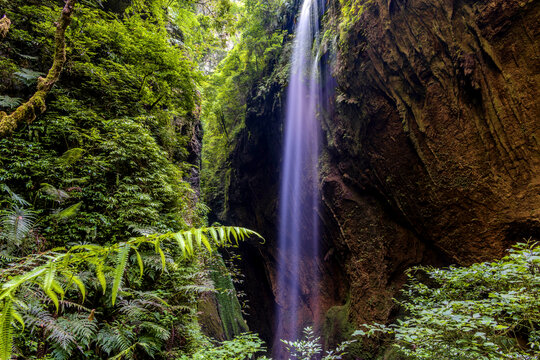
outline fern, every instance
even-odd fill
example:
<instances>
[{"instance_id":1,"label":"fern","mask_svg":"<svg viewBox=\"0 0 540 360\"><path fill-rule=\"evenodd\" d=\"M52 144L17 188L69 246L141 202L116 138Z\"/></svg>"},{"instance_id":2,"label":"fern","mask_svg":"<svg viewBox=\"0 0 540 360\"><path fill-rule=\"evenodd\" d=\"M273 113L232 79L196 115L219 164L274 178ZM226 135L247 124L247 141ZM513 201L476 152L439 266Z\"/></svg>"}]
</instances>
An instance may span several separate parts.
<instances>
[{"instance_id":1,"label":"fern","mask_svg":"<svg viewBox=\"0 0 540 360\"><path fill-rule=\"evenodd\" d=\"M130 250L135 248L141 274L144 269L144 261L137 249L144 245L153 245L155 252L154 256L160 263L163 271L168 260L165 252L173 245L180 250L185 257L193 256L199 250L213 251L214 247L228 244L253 235L260 237L257 233L243 228L233 227L210 227L177 232L133 238L126 242L106 247L89 244L74 245L66 252L51 251L28 257L10 268L4 270L0 277L5 279L0 288L0 301L4 302L4 309L0 326L0 347L3 352L1 360L8 359L11 353L13 327L11 323L14 315L11 299L16 299L24 306L24 301L17 297L18 292L33 285L39 285L46 296L46 300L53 303L57 311L62 303L66 291L73 283L85 297L85 287L82 281L77 275L81 266L90 264L96 267L96 275L105 293L107 286L104 272L106 259L111 254L116 254L116 260L112 278L112 288L111 304L115 304L129 257ZM137 344L150 354L155 350L154 345L149 339L135 343L134 333L130 330L124 333L117 329L108 329L115 335L107 342L105 335L100 332L97 336L104 351L110 354L126 354ZM75 343L73 330L66 329L55 323L54 318L41 312L38 317L33 319L29 316L24 317L25 321L46 328L49 338L56 343L67 353ZM135 315L134 305L142 309L148 306L158 307L166 305L156 300L158 296L144 295L138 302L129 304L132 308L127 308L125 302L123 312ZM183 288L184 291L199 292L212 290L202 286L192 286ZM157 327L146 323L146 327L158 331ZM65 281L65 289L59 281ZM141 310L138 315L143 316L145 312ZM164 339L163 330L159 330ZM61 351L57 350L60 357Z\"/></svg>"},{"instance_id":2,"label":"fern","mask_svg":"<svg viewBox=\"0 0 540 360\"><path fill-rule=\"evenodd\" d=\"M85 151L84 149L80 148L73 148L68 150L61 156L57 159L57 161L58 165L65 167L71 166L81 158Z\"/></svg>"},{"instance_id":3,"label":"fern","mask_svg":"<svg viewBox=\"0 0 540 360\"><path fill-rule=\"evenodd\" d=\"M11 354L13 345L13 329L11 324L13 317L13 313L12 300L8 298L5 302L2 307L2 314L0 318L0 360L8 360L11 358Z\"/></svg>"},{"instance_id":4,"label":"fern","mask_svg":"<svg viewBox=\"0 0 540 360\"><path fill-rule=\"evenodd\" d=\"M72 217L77 214L77 213L79 209L83 202L79 202L75 204L59 211L55 213L55 215L58 219L63 220Z\"/></svg>"},{"instance_id":5,"label":"fern","mask_svg":"<svg viewBox=\"0 0 540 360\"><path fill-rule=\"evenodd\" d=\"M114 278L112 286L112 297L111 301L114 306L116 299L121 282L127 263L129 252L131 248L129 244L123 244L120 248L117 258L116 263L116 267L114 273Z\"/></svg>"},{"instance_id":6,"label":"fern","mask_svg":"<svg viewBox=\"0 0 540 360\"><path fill-rule=\"evenodd\" d=\"M19 80L25 84L25 85L30 86L36 83L37 79L41 76L44 76L45 74L41 72L37 72L30 69L25 68L21 68L20 71L14 73L14 74Z\"/></svg>"},{"instance_id":7,"label":"fern","mask_svg":"<svg viewBox=\"0 0 540 360\"><path fill-rule=\"evenodd\" d=\"M13 98L6 95L2 96L0 96L0 107L11 109L18 107L23 101L23 99L17 97Z\"/></svg>"},{"instance_id":8,"label":"fern","mask_svg":"<svg viewBox=\"0 0 540 360\"><path fill-rule=\"evenodd\" d=\"M2 234L9 240L14 241L15 245L19 245L22 239L28 236L34 225L35 219L35 215L32 211L22 208L17 205L13 205L11 210L5 212L1 219L2 227Z\"/></svg>"},{"instance_id":9,"label":"fern","mask_svg":"<svg viewBox=\"0 0 540 360\"><path fill-rule=\"evenodd\" d=\"M0 187L2 190L7 192L10 197L12 203L13 202L18 204L21 206L26 206L30 205L29 203L20 196L12 191L7 185L3 184L1 184Z\"/></svg>"},{"instance_id":10,"label":"fern","mask_svg":"<svg viewBox=\"0 0 540 360\"><path fill-rule=\"evenodd\" d=\"M42 183L41 186L43 187L39 190L41 191L48 195L51 199L59 203L61 203L70 198L69 194L64 191L60 189L58 189L51 185L46 183Z\"/></svg>"}]
</instances>

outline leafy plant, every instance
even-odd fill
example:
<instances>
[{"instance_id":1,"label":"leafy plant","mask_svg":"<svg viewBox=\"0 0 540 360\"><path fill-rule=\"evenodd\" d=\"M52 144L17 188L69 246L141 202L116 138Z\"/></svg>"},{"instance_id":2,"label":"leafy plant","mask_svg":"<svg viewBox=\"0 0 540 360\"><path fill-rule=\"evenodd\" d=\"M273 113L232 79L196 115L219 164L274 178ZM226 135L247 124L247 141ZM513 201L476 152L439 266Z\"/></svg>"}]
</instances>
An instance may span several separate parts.
<instances>
[{"instance_id":1,"label":"leafy plant","mask_svg":"<svg viewBox=\"0 0 540 360\"><path fill-rule=\"evenodd\" d=\"M121 282L125 271L130 250L136 253L141 277L144 270L144 265L138 249L146 245L151 245L160 257L164 271L166 263L164 250L174 245L178 246L184 256L193 256L196 250L203 247L212 252L213 246L225 244L232 241L237 242L250 235L261 236L253 231L237 227L209 227L178 232L134 238L126 242L107 246L91 245L87 244L72 246L67 252L51 251L42 254L30 256L23 261L5 270L1 275L3 280L0 290L0 307L3 315L0 320L0 360L6 360L10 358L13 339L13 331L12 322L16 321L24 325L24 320L18 313L27 308L24 299L19 296L24 289L39 287L53 304L58 312L60 304L69 288L74 286L79 290L84 302L86 294L86 287L78 275L84 266L90 265L95 268L96 275L105 294L107 288L106 281L103 271L107 258L111 255L116 254L116 259L111 290L111 302L113 306L121 289Z\"/></svg>"},{"instance_id":2,"label":"leafy plant","mask_svg":"<svg viewBox=\"0 0 540 360\"><path fill-rule=\"evenodd\" d=\"M395 345L401 354L408 359L477 360L506 359L523 360L536 359L540 354L540 248L537 243L519 243L512 248L509 255L498 261L476 264L469 267L451 267L447 269L440 269L428 267L417 267L409 272L409 284L402 290L405 300L399 302L407 315L396 323L388 326L380 324L366 325L367 331L361 330L355 333L359 335L392 334L395 339Z\"/></svg>"},{"instance_id":3,"label":"leafy plant","mask_svg":"<svg viewBox=\"0 0 540 360\"><path fill-rule=\"evenodd\" d=\"M314 359L329 360L338 360L343 358L343 356L347 354L346 349L357 340L354 339L345 341L339 344L335 349L326 351L324 356L322 356L322 347L320 344L320 337L316 336L312 327L306 327L303 332L304 334L304 339L293 341L281 340L285 345L286 349L294 359L301 360L310 360Z\"/></svg>"},{"instance_id":4,"label":"leafy plant","mask_svg":"<svg viewBox=\"0 0 540 360\"><path fill-rule=\"evenodd\" d=\"M179 359L181 360L240 360L255 359L264 360L268 358L264 357L257 357L257 354L266 351L263 341L256 335L251 333L246 333L240 335L229 341L225 341L218 345L217 346L209 342L198 351L190 356L184 356Z\"/></svg>"},{"instance_id":5,"label":"leafy plant","mask_svg":"<svg viewBox=\"0 0 540 360\"><path fill-rule=\"evenodd\" d=\"M7 95L4 95L0 96L0 107L11 109L18 107L23 101L22 99L17 97L13 98Z\"/></svg>"}]
</instances>

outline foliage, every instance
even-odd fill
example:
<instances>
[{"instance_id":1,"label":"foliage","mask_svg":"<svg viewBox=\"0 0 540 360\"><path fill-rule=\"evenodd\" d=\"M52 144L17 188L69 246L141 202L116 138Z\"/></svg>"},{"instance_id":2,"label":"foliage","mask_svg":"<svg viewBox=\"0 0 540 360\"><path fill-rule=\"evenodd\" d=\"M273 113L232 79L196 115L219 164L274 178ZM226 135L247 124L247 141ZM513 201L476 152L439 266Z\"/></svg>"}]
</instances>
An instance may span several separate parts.
<instances>
[{"instance_id":1,"label":"foliage","mask_svg":"<svg viewBox=\"0 0 540 360\"><path fill-rule=\"evenodd\" d=\"M263 1L257 0L245 0L244 5L241 9L241 18L236 27L240 35L236 38L232 47L205 84L201 115L203 122L205 134L204 140L202 184L205 200L209 203L213 203L216 198L223 197L222 193L228 182L228 174L227 158L234 145L234 139L243 127L248 100L253 93L255 86L260 83L269 64L276 62L279 57L287 31L282 28L290 4L280 0Z\"/></svg>"},{"instance_id":2,"label":"foliage","mask_svg":"<svg viewBox=\"0 0 540 360\"><path fill-rule=\"evenodd\" d=\"M179 359L182 360L240 360L255 359L264 360L268 358L264 357L256 357L257 354L266 351L262 341L254 334L246 333L238 336L231 340L223 342L217 346L209 343L191 356L184 356Z\"/></svg>"},{"instance_id":3,"label":"foliage","mask_svg":"<svg viewBox=\"0 0 540 360\"><path fill-rule=\"evenodd\" d=\"M30 256L2 272L1 276L3 280L0 290L0 306L4 315L1 319L0 328L0 347L2 355L0 359L5 360L9 359L10 352L13 336L12 322L16 320L24 326L23 318L18 314L28 308L24 297L18 296L29 290L35 290L38 286L48 300L52 301L57 312L60 304L69 288L73 286L79 289L83 303L86 296L86 287L78 275L84 267L91 267L95 269L96 276L105 294L107 287L104 269L110 256L116 255L115 265L112 274L113 280L111 288L111 304L114 305L119 293L131 249L135 252L141 278L144 273L144 264L139 252L145 245L150 245L160 257L162 272L166 269L166 256L165 251L174 244L179 247L183 256L194 256L195 250L204 247L211 252L214 245L222 245L233 240L237 242L245 237L256 233L246 229L235 227L210 227L178 232L134 238L126 242L105 247L97 245L86 244L73 246L66 252L50 251L42 254ZM133 315L137 308L134 304L124 303L123 312ZM149 323L144 323L154 331L169 332ZM71 339L62 338L61 347L66 351L68 343ZM121 349L122 356L126 356L128 348L133 350L134 346Z\"/></svg>"},{"instance_id":4,"label":"foliage","mask_svg":"<svg viewBox=\"0 0 540 360\"><path fill-rule=\"evenodd\" d=\"M287 350L294 359L301 360L310 360L314 359L329 360L338 360L343 358L347 354L346 349L357 340L348 340L341 343L333 350L326 351L324 356L322 356L322 348L320 344L320 337L316 336L312 327L306 327L304 330L304 339L293 341L281 340L285 345Z\"/></svg>"},{"instance_id":5,"label":"foliage","mask_svg":"<svg viewBox=\"0 0 540 360\"><path fill-rule=\"evenodd\" d=\"M12 352L27 359L83 359L122 358L176 358L197 350L204 341L197 323L196 309L199 293L214 290L207 267L207 252L196 249L213 249L223 238L239 240L246 235L241 229L204 227L208 208L198 201L197 180L202 87L207 85L208 75L233 47L235 55L219 71L223 74L214 78L220 86L241 85L218 100L226 105L231 98L246 102L249 88L275 54L282 37L274 19L278 2L214 0L199 1L161 0L79 0L66 34L66 62L61 76L47 97L47 110L30 124L23 124L8 138L0 138L0 263L2 267L3 323L2 355ZM8 112L34 93L37 78L48 72L55 54L54 26L64 2L57 1L0 0L0 7L12 21L9 33L0 44L0 110ZM228 119L237 111L225 108ZM225 276L217 282L227 283Z\"/></svg>"},{"instance_id":6,"label":"foliage","mask_svg":"<svg viewBox=\"0 0 540 360\"><path fill-rule=\"evenodd\" d=\"M359 330L357 334L370 336L380 333L389 333L395 337L395 345L401 354L408 359L464 359L484 360L495 359L536 359L540 354L540 248L537 243L528 244L520 243L511 248L509 255L498 261L476 264L469 267L453 267L442 269L419 267L412 270L409 274L409 282L402 292L406 299L400 302L408 315L389 326L378 324L367 326L367 331Z\"/></svg>"},{"instance_id":7,"label":"foliage","mask_svg":"<svg viewBox=\"0 0 540 360\"><path fill-rule=\"evenodd\" d=\"M67 31L67 60L62 77L48 97L48 110L31 124L11 137L0 140L0 181L33 201L30 210L37 212L40 222L40 234L50 247L61 246L76 239L104 244L114 236L121 241L134 235L133 228L151 228L164 232L202 225L200 208L196 203L196 196L188 182L192 167L188 145L192 139L196 116L194 112L199 101L196 89L200 76L189 49L173 41L176 35L169 30L170 10L164 4L170 1L138 2L127 8L124 16L107 12L96 2L83 2L77 5L72 24ZM0 0L1 6L14 22L11 31L0 47L0 52L10 57L2 60L2 91L8 92L1 106L12 107L14 98L28 98L35 86L24 83L48 69L54 50L53 24L60 10L56 1L43 1L37 5L20 0L10 1ZM72 217L59 220L58 212L80 203ZM56 189L63 198L54 198L49 189Z\"/></svg>"},{"instance_id":8,"label":"foliage","mask_svg":"<svg viewBox=\"0 0 540 360\"><path fill-rule=\"evenodd\" d=\"M223 329L226 339L232 339L236 335L240 334L249 330L247 325L242 316L242 309L237 297L237 295L232 278L222 258L220 257L216 257L210 266L210 277L214 284L217 293L215 294L218 305L219 303L218 309L221 321L223 325Z\"/></svg>"}]
</instances>

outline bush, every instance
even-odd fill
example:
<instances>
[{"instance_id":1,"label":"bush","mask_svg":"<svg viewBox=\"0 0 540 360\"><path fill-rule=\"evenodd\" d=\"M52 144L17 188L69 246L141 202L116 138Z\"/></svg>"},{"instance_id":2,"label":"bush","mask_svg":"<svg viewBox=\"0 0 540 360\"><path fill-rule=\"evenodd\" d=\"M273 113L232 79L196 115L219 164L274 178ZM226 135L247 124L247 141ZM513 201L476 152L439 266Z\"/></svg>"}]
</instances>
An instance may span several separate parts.
<instances>
[{"instance_id":1,"label":"bush","mask_svg":"<svg viewBox=\"0 0 540 360\"><path fill-rule=\"evenodd\" d=\"M411 270L409 274L410 279L408 285L401 291L406 299L400 302L407 315L390 326L377 324L366 326L368 331L357 331L361 335L374 335L381 332L391 334L395 337L395 345L400 353L408 359L436 359L440 360L537 359L540 354L540 245L519 243L512 248L509 255L498 261L475 264L469 267L452 267L445 269L418 267Z\"/></svg>"}]
</instances>

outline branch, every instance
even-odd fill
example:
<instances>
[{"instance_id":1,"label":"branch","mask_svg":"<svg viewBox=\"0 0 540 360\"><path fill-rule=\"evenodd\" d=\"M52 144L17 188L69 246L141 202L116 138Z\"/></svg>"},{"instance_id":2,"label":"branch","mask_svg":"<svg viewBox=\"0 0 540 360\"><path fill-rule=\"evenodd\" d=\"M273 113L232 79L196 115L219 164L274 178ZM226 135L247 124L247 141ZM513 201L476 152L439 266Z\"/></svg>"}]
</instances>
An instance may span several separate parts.
<instances>
[{"instance_id":1,"label":"branch","mask_svg":"<svg viewBox=\"0 0 540 360\"><path fill-rule=\"evenodd\" d=\"M55 42L55 54L53 64L45 78L40 77L38 80L37 91L26 103L20 106L10 115L4 112L0 112L0 137L6 136L12 133L16 128L18 124L24 121L31 123L35 118L46 110L45 98L59 78L66 60L65 41L65 32L71 21L71 18L76 0L67 0L60 17L56 23ZM4 24L3 20L8 18L4 18L0 22L0 27ZM0 30L2 35L4 30Z\"/></svg>"},{"instance_id":2,"label":"branch","mask_svg":"<svg viewBox=\"0 0 540 360\"><path fill-rule=\"evenodd\" d=\"M11 23L10 19L5 15L0 19L0 39L2 39L6 37L9 31L9 30Z\"/></svg>"}]
</instances>

